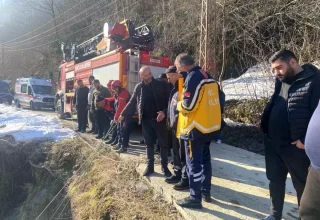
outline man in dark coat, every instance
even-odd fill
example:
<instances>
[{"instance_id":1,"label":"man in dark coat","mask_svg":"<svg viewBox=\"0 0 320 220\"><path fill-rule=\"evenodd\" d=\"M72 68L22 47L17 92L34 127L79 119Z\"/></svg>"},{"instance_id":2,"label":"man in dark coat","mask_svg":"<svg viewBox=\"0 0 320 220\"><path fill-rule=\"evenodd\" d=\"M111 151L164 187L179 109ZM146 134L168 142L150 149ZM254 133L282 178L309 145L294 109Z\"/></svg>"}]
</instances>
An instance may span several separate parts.
<instances>
[{"instance_id":1,"label":"man in dark coat","mask_svg":"<svg viewBox=\"0 0 320 220\"><path fill-rule=\"evenodd\" d=\"M162 171L166 177L170 177L172 175L168 168L168 132L165 119L169 96L170 92L167 83L154 79L152 75L150 67L142 67L139 72L142 82L136 85L132 97L122 112L119 118L120 121L126 116L128 115L132 108L138 104L139 124L142 124L143 135L147 146L147 156L148 164L143 176L148 176L154 173L154 150L155 140L158 139L161 150L160 154L161 158Z\"/></svg>"},{"instance_id":2,"label":"man in dark coat","mask_svg":"<svg viewBox=\"0 0 320 220\"><path fill-rule=\"evenodd\" d=\"M73 99L73 103L75 106L77 111L78 129L77 131L83 133L85 132L87 124L87 118L88 114L87 110L88 102L88 98L89 88L85 86L82 80L79 80L77 81L78 87L75 92L74 98Z\"/></svg>"},{"instance_id":3,"label":"man in dark coat","mask_svg":"<svg viewBox=\"0 0 320 220\"><path fill-rule=\"evenodd\" d=\"M178 117L179 113L177 109L177 104L179 100L178 87L178 82L181 77L185 78L187 73L181 73L181 75L177 72L177 68L174 66L170 66L166 71L167 77L173 88L172 89L169 98L167 114L167 124L172 136L171 143L172 141L173 156L174 174L170 177L165 180L168 184L175 183L173 188L176 190L180 190L189 189L189 181L187 173L185 148L184 141L177 137L177 129Z\"/></svg>"},{"instance_id":4,"label":"man in dark coat","mask_svg":"<svg viewBox=\"0 0 320 220\"><path fill-rule=\"evenodd\" d=\"M297 193L298 205L300 205L300 201L306 182L310 162L304 149L304 142L309 121L318 104L320 96L320 72L315 66L308 64L300 66L294 53L288 50L282 50L273 55L270 60L274 72L276 76L275 91L264 111L261 121L261 126L264 133L265 154L266 166L266 174L269 181L269 187L271 202L271 206L270 215L265 218L267 220L281 220L285 194L285 185L288 173L290 173L294 187Z\"/></svg>"},{"instance_id":5,"label":"man in dark coat","mask_svg":"<svg viewBox=\"0 0 320 220\"><path fill-rule=\"evenodd\" d=\"M98 103L106 98L112 97L110 92L109 89L101 85L99 80L94 80L94 85L95 89L93 93L92 109L93 109L95 117L98 127L98 135L95 137L98 139L102 139L104 135L108 129L110 125L110 121L105 111L104 107L99 106Z\"/></svg>"}]
</instances>

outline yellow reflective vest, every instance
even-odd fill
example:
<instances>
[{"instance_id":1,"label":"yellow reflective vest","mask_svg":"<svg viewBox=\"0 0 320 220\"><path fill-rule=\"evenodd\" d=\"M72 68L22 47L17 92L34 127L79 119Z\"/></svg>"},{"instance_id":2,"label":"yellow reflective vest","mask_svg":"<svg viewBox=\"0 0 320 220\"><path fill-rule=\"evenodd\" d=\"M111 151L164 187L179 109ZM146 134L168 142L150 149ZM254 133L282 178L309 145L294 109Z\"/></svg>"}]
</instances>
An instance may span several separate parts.
<instances>
[{"instance_id":1,"label":"yellow reflective vest","mask_svg":"<svg viewBox=\"0 0 320 220\"><path fill-rule=\"evenodd\" d=\"M179 94L182 99L177 106L179 113L177 132L177 137L181 137L183 139L212 138L211 135L215 134L215 132L220 130L222 121L219 94L219 85L213 78L199 67L194 67L188 74L185 80L182 92L179 86Z\"/></svg>"}]
</instances>

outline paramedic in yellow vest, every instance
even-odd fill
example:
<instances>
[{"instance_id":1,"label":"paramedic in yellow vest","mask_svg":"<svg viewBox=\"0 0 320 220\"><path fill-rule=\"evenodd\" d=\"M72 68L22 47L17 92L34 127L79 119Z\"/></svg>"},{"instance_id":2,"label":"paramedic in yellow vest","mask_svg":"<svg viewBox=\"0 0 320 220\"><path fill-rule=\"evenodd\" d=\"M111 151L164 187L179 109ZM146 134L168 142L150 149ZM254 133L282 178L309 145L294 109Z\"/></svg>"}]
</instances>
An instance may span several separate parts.
<instances>
[{"instance_id":1,"label":"paramedic in yellow vest","mask_svg":"<svg viewBox=\"0 0 320 220\"><path fill-rule=\"evenodd\" d=\"M221 109L219 97L220 90L217 82L207 73L198 66L196 66L193 58L186 54L181 54L176 58L175 63L178 72L187 72L187 76L184 83L182 94L182 101L178 102L177 107L179 114L178 127L181 137L185 142L187 166L188 167L187 172L189 177L190 193L190 197L177 201L177 204L182 207L199 209L202 208L202 199L207 202L211 202L211 195L210 197L212 169L211 166L210 146L211 140L214 140L218 134L221 126Z\"/></svg>"}]
</instances>

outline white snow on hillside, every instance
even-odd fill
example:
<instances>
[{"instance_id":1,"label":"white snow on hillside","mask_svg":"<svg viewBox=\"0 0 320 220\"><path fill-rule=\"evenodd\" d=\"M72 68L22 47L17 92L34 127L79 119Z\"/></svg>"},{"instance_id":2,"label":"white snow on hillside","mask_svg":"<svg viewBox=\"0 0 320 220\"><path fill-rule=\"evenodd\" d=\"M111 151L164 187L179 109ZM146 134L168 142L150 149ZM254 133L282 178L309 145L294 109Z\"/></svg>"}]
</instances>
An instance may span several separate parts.
<instances>
[{"instance_id":1,"label":"white snow on hillside","mask_svg":"<svg viewBox=\"0 0 320 220\"><path fill-rule=\"evenodd\" d=\"M223 91L225 92L227 100L234 99L253 99L265 97L269 97L273 94L274 86L274 79L270 70L270 65L265 63L261 63L250 68L242 75L239 77L234 79L230 79L223 81Z\"/></svg>"},{"instance_id":2,"label":"white snow on hillside","mask_svg":"<svg viewBox=\"0 0 320 220\"><path fill-rule=\"evenodd\" d=\"M29 111L28 110L16 109L15 107L7 106L0 104L0 138L7 135L13 136L17 142L23 141L40 140L59 141L64 139L73 137L76 134L72 130L67 128L63 128L57 119Z\"/></svg>"}]
</instances>

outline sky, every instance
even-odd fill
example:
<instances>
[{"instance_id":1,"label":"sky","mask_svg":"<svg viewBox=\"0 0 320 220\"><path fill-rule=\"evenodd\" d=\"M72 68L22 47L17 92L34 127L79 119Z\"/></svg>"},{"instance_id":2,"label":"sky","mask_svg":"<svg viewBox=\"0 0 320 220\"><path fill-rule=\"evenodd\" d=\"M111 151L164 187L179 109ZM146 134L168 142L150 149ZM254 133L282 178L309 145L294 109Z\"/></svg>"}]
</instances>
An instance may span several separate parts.
<instances>
[{"instance_id":1,"label":"sky","mask_svg":"<svg viewBox=\"0 0 320 220\"><path fill-rule=\"evenodd\" d=\"M45 15L39 12L33 10L27 9L29 10L23 10L23 8L16 4L14 0L4 0L0 0L0 3L2 2L2 6L0 5L0 43L5 42L12 39L24 34L41 25L42 23L47 22L49 18Z\"/></svg>"}]
</instances>

